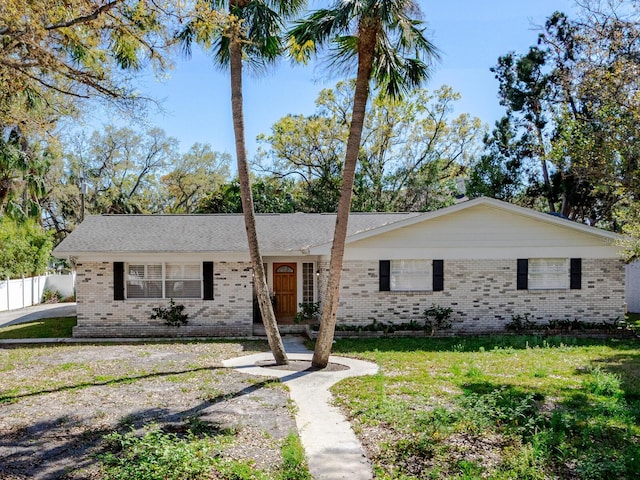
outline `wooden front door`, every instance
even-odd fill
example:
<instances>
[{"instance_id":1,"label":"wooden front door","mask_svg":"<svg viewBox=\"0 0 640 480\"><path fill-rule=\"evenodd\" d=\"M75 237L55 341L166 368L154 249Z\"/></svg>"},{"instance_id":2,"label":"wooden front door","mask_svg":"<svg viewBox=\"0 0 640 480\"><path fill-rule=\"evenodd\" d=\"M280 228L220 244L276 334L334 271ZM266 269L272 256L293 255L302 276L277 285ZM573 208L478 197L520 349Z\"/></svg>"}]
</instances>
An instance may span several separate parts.
<instances>
[{"instance_id":1,"label":"wooden front door","mask_svg":"<svg viewBox=\"0 0 640 480\"><path fill-rule=\"evenodd\" d=\"M297 309L297 286L296 263L274 263L273 268L273 289L275 297L275 312L277 320L291 320L295 316Z\"/></svg>"}]
</instances>

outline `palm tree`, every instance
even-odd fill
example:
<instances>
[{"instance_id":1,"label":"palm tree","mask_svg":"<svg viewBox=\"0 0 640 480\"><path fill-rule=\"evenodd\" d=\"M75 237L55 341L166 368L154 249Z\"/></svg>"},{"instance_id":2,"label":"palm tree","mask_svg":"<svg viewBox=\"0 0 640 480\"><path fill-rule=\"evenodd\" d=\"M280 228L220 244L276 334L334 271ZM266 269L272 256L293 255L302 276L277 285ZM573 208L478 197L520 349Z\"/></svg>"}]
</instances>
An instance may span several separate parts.
<instances>
[{"instance_id":1,"label":"palm tree","mask_svg":"<svg viewBox=\"0 0 640 480\"><path fill-rule=\"evenodd\" d=\"M278 328L269 292L257 235L254 206L245 144L242 90L242 75L243 59L253 66L260 68L274 62L283 50L280 33L283 25L283 21L298 13L305 4L302 0L201 0L197 3L195 12L200 15L188 24L179 36L188 51L192 42L196 41L213 50L214 58L218 66L230 69L232 110L238 173L245 226L253 271L256 293L269 344L277 364L287 364L288 360ZM227 9L228 15L220 14L215 9Z\"/></svg>"},{"instance_id":2,"label":"palm tree","mask_svg":"<svg viewBox=\"0 0 640 480\"><path fill-rule=\"evenodd\" d=\"M352 196L353 186L371 80L392 97L398 97L411 88L416 88L430 76L429 62L438 58L437 50L425 36L425 28L422 22L416 19L420 12L415 0L336 0L332 7L315 11L295 25L288 34L295 55L304 59L331 40L333 44L332 57L333 64L337 67L357 65L357 71L350 129L345 156L341 192L336 219L327 284L323 302L320 328L312 362L313 367L323 368L327 365L333 340L339 301L339 292L348 220Z\"/></svg>"}]
</instances>

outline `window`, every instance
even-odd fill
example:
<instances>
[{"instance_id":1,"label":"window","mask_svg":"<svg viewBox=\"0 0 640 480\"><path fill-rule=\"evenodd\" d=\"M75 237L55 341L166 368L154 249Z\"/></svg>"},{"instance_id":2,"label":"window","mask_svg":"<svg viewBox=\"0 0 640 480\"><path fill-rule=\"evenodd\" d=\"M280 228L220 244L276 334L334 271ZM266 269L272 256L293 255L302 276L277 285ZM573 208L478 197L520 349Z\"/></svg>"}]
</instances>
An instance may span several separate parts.
<instances>
[{"instance_id":1,"label":"window","mask_svg":"<svg viewBox=\"0 0 640 480\"><path fill-rule=\"evenodd\" d=\"M201 284L201 271L200 264L166 264L165 296L171 298L201 298L202 293Z\"/></svg>"},{"instance_id":2,"label":"window","mask_svg":"<svg viewBox=\"0 0 640 480\"><path fill-rule=\"evenodd\" d=\"M314 303L314 274L313 263L303 263L302 292L302 303Z\"/></svg>"},{"instance_id":3,"label":"window","mask_svg":"<svg viewBox=\"0 0 640 480\"><path fill-rule=\"evenodd\" d=\"M129 264L127 268L126 286L127 290L127 298L162 298L162 264Z\"/></svg>"},{"instance_id":4,"label":"window","mask_svg":"<svg viewBox=\"0 0 640 480\"><path fill-rule=\"evenodd\" d=\"M159 264L128 264L126 270L126 298L202 298L202 272L200 263L187 264L171 263Z\"/></svg>"},{"instance_id":5,"label":"window","mask_svg":"<svg viewBox=\"0 0 640 480\"><path fill-rule=\"evenodd\" d=\"M570 286L570 264L568 258L537 258L528 260L528 289L532 290L553 289L568 289Z\"/></svg>"},{"instance_id":6,"label":"window","mask_svg":"<svg viewBox=\"0 0 640 480\"><path fill-rule=\"evenodd\" d=\"M432 290L432 262L429 260L390 260L390 291L427 291Z\"/></svg>"}]
</instances>

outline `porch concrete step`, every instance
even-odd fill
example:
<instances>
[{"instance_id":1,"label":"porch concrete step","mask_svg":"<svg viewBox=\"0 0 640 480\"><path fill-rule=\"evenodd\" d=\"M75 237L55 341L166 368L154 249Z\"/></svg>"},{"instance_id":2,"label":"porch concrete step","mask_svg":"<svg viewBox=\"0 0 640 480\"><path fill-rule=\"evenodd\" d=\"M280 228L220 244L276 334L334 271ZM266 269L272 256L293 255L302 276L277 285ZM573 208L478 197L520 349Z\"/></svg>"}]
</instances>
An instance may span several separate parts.
<instances>
[{"instance_id":1,"label":"porch concrete step","mask_svg":"<svg viewBox=\"0 0 640 480\"><path fill-rule=\"evenodd\" d=\"M306 330L306 326L301 324L299 325L278 325L279 330L281 334L305 334ZM260 324L253 324L253 336L266 336L264 325Z\"/></svg>"}]
</instances>

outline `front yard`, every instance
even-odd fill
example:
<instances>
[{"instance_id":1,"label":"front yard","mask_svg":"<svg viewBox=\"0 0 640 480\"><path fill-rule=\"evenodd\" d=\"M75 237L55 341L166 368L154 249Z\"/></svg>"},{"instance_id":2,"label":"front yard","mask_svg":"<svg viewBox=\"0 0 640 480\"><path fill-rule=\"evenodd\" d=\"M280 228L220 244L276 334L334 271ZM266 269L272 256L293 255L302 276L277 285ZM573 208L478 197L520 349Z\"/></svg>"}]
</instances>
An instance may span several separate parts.
<instances>
[{"instance_id":1,"label":"front yard","mask_svg":"<svg viewBox=\"0 0 640 480\"><path fill-rule=\"evenodd\" d=\"M377 376L348 379L332 388L338 405L345 411L374 465L378 479L548 479L640 478L640 342L513 336L472 338L338 340L332 352L378 362L382 369ZM220 367L223 359L267 350L265 342L177 342L156 344L118 345L66 345L0 349L0 480L33 478L152 479L308 479L296 432L293 411L286 389L276 382Z\"/></svg>"},{"instance_id":2,"label":"front yard","mask_svg":"<svg viewBox=\"0 0 640 480\"><path fill-rule=\"evenodd\" d=\"M411 339L339 341L333 350L336 354L353 355L376 362L382 367L378 376L350 379L333 387L338 402L347 412L374 465L377 479L448 478L541 479L551 478L574 479L634 479L640 476L640 344L634 342L514 337Z\"/></svg>"},{"instance_id":3,"label":"front yard","mask_svg":"<svg viewBox=\"0 0 640 480\"><path fill-rule=\"evenodd\" d=\"M244 479L305 478L306 467L300 464L297 432L288 393L278 382L239 373L221 366L223 359L264 351L267 347L264 342L206 342L129 345L75 345L0 349L0 479L168 479Z\"/></svg>"}]
</instances>

